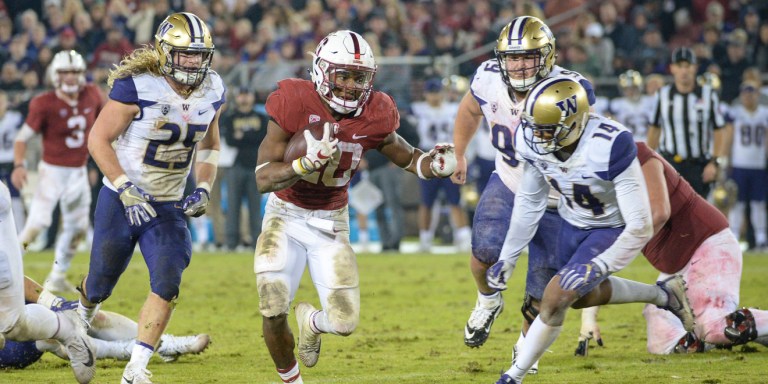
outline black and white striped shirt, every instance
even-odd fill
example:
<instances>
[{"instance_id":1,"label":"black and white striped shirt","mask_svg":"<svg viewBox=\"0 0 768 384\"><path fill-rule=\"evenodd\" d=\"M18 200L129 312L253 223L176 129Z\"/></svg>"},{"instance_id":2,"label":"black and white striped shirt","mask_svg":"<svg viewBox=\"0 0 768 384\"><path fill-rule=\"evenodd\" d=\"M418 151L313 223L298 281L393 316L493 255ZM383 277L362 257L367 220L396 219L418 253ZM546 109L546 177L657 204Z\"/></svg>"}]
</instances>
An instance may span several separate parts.
<instances>
[{"instance_id":1,"label":"black and white striped shirt","mask_svg":"<svg viewBox=\"0 0 768 384\"><path fill-rule=\"evenodd\" d=\"M665 155L674 156L680 159L691 159L708 160L712 155L714 130L724 127L725 121L719 105L719 98L710 86L706 85L702 87L698 86L691 92L687 94L682 94L677 91L673 83L663 87L656 93L656 101L651 123L661 129L659 152Z\"/></svg>"}]
</instances>

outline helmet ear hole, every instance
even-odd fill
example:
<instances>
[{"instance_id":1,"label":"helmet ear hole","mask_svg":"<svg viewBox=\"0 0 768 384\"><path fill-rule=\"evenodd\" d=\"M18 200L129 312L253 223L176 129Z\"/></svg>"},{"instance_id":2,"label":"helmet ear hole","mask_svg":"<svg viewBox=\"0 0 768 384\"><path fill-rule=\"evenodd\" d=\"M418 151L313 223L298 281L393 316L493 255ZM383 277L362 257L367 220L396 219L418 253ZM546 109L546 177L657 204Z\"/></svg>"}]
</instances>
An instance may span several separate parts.
<instances>
[{"instance_id":1,"label":"helmet ear hole","mask_svg":"<svg viewBox=\"0 0 768 384\"><path fill-rule=\"evenodd\" d=\"M183 85L197 87L204 80L210 67L215 49L212 37L206 24L194 14L186 12L170 14L160 25L155 36L155 48L158 54L160 70L164 75ZM175 60L175 55L187 54L190 58L183 60ZM200 55L199 61L195 59L194 55Z\"/></svg>"},{"instance_id":2,"label":"helmet ear hole","mask_svg":"<svg viewBox=\"0 0 768 384\"><path fill-rule=\"evenodd\" d=\"M341 30L330 34L324 38L316 48L311 72L316 91L333 110L342 114L348 114L358 110L365 105L372 91L374 77L377 68L371 47L360 35L353 31Z\"/></svg>"}]
</instances>

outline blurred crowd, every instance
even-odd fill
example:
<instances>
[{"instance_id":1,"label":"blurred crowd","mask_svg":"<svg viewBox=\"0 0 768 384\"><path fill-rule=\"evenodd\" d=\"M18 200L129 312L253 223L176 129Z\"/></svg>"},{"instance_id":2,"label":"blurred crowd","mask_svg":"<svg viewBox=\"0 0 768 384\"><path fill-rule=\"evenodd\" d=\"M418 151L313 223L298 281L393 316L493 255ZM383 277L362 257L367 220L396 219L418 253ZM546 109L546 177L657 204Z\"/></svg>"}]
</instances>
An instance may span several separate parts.
<instances>
[{"instance_id":1,"label":"blurred crowd","mask_svg":"<svg viewBox=\"0 0 768 384\"><path fill-rule=\"evenodd\" d=\"M380 65L374 87L391 94L404 114L417 124L410 112L412 103L424 100L424 84L429 78L470 77L480 63L492 57L498 31L515 16L526 14L545 19L557 38L558 64L592 78L604 103L621 95L617 77L631 68L645 76L646 94L651 96L668 76L671 51L681 46L692 47L699 61L699 74L717 74L722 100L729 104L738 98L743 73L749 68L759 78L768 71L768 3L745 0L583 0L551 1L453 0L115 0L0 0L0 88L9 94L9 107L25 116L28 99L49 87L46 71L53 55L62 50L77 50L87 59L89 80L105 89L108 70L136 47L152 43L157 26L171 12L186 11L197 14L210 25L216 49L212 67L228 81L233 106L237 89L254 93L256 110L279 80L290 77L307 77L308 58L320 39L333 30L348 29L361 33L371 46ZM227 76L246 67L246 76ZM408 58L421 58L420 65L410 65ZM441 68L440 60L448 60L455 65Z\"/></svg>"}]
</instances>

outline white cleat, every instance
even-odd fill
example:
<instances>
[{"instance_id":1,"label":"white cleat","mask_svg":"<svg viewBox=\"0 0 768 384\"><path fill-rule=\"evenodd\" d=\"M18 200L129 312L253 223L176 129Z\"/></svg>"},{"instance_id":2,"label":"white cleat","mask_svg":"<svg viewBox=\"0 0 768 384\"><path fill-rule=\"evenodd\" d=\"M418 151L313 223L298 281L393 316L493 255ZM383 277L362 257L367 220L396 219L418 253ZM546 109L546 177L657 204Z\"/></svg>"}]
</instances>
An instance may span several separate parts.
<instances>
[{"instance_id":1,"label":"white cleat","mask_svg":"<svg viewBox=\"0 0 768 384\"><path fill-rule=\"evenodd\" d=\"M121 384L152 384L152 381L149 379L152 377L152 373L148 369L129 363L126 366L121 379Z\"/></svg>"},{"instance_id":2,"label":"white cleat","mask_svg":"<svg viewBox=\"0 0 768 384\"><path fill-rule=\"evenodd\" d=\"M464 344L472 348L476 348L482 346L486 341L490 334L491 328L496 318L502 313L504 305L503 299L500 294L499 297L491 306L484 306L478 298L476 305L472 312L470 317L465 326Z\"/></svg>"},{"instance_id":3,"label":"white cleat","mask_svg":"<svg viewBox=\"0 0 768 384\"><path fill-rule=\"evenodd\" d=\"M95 364L96 352L90 338L82 327L72 320L72 318L62 314L59 318L61 322L70 322L69 329L73 330L67 338L62 340L76 379L81 384L89 383L93 378L95 374Z\"/></svg>"},{"instance_id":4,"label":"white cleat","mask_svg":"<svg viewBox=\"0 0 768 384\"><path fill-rule=\"evenodd\" d=\"M295 308L298 326L299 335L298 340L298 352L299 358L306 367L312 367L316 365L318 360L321 347L321 335L313 332L310 325L311 315L317 310L310 303L299 303Z\"/></svg>"},{"instance_id":5,"label":"white cleat","mask_svg":"<svg viewBox=\"0 0 768 384\"><path fill-rule=\"evenodd\" d=\"M177 360L179 356L187 354L198 354L204 351L210 343L210 336L206 334L200 334L193 336L183 336L163 335L159 346L157 352L164 362L172 362Z\"/></svg>"},{"instance_id":6,"label":"white cleat","mask_svg":"<svg viewBox=\"0 0 768 384\"><path fill-rule=\"evenodd\" d=\"M682 321L685 331L692 332L695 324L695 318L688 298L685 292L687 289L685 281L681 275L675 275L663 281L657 282L657 285L668 295L668 301L667 305L659 308L669 311Z\"/></svg>"},{"instance_id":7,"label":"white cleat","mask_svg":"<svg viewBox=\"0 0 768 384\"><path fill-rule=\"evenodd\" d=\"M67 281L65 277L55 277L51 274L49 274L44 283L43 288L53 293L66 294L77 294L78 292L72 284Z\"/></svg>"}]
</instances>

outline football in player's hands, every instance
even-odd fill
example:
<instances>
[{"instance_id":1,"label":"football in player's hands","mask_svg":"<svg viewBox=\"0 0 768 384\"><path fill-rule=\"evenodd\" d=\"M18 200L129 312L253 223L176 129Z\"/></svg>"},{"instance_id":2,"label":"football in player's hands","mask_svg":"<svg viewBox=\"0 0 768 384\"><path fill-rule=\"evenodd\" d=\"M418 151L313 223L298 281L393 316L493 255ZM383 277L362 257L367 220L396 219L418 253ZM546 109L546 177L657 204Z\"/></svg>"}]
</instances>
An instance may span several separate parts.
<instances>
[{"instance_id":1,"label":"football in player's hands","mask_svg":"<svg viewBox=\"0 0 768 384\"><path fill-rule=\"evenodd\" d=\"M307 154L307 142L303 132L309 130L314 138L317 140L321 140L323 138L325 121L318 121L309 124L298 130L290 139L285 149L283 161L289 163L298 158ZM333 140L335 137L335 130L331 128L329 140ZM333 127L335 129L336 125L332 123Z\"/></svg>"}]
</instances>

